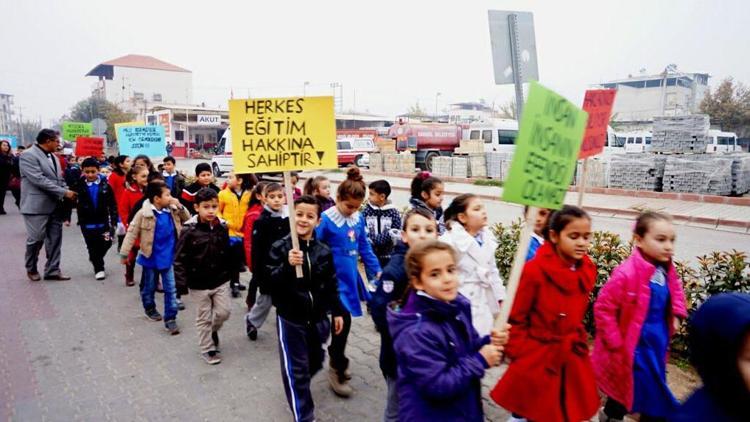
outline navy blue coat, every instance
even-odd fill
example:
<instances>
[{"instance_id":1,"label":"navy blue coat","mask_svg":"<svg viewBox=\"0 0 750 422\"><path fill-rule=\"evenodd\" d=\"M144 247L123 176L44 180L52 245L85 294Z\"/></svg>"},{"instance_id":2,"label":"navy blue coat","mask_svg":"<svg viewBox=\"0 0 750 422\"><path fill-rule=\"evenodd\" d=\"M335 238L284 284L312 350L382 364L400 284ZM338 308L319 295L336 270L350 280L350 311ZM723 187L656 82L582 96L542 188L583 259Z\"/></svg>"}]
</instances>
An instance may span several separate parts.
<instances>
[{"instance_id":1,"label":"navy blue coat","mask_svg":"<svg viewBox=\"0 0 750 422\"><path fill-rule=\"evenodd\" d=\"M394 339L394 347L398 363L399 419L407 421L451 422L456 421L483 421L483 413L480 382L487 367L486 361L478 352L482 346L489 343L489 336L480 337L472 326L470 302L461 294L450 304L411 292L402 310L390 309L388 313L388 324Z\"/></svg>"},{"instance_id":2,"label":"navy blue coat","mask_svg":"<svg viewBox=\"0 0 750 422\"><path fill-rule=\"evenodd\" d=\"M381 370L384 376L396 379L397 373L396 357L393 348L393 341L388 328L387 317L388 304L402 298L408 285L408 279L404 263L405 256L409 246L399 241L391 255L391 259L384 268L380 279L377 283L370 302L371 316L381 336L381 346L379 360Z\"/></svg>"},{"instance_id":3,"label":"navy blue coat","mask_svg":"<svg viewBox=\"0 0 750 422\"><path fill-rule=\"evenodd\" d=\"M690 320L689 339L691 354L691 362L701 376L704 385L697 391L670 417L670 421L698 421L737 422L750 420L750 394L737 368L737 355L745 339L750 332L750 294L742 293L725 293L711 297L698 309Z\"/></svg>"}]
</instances>

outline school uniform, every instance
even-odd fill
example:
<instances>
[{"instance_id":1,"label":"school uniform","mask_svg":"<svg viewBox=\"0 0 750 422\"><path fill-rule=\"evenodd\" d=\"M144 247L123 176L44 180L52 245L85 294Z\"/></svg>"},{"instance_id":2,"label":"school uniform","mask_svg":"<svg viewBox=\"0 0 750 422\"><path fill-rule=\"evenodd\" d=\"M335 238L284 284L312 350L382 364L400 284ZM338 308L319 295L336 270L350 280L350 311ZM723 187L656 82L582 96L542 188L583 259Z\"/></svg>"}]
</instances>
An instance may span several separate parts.
<instances>
[{"instance_id":1,"label":"school uniform","mask_svg":"<svg viewBox=\"0 0 750 422\"><path fill-rule=\"evenodd\" d=\"M381 207L372 204L368 201L362 213L366 223L368 236L372 244L373 250L382 266L385 266L391 258L391 253L394 248L394 243L390 229L401 230L401 217L400 213L392 203L388 203Z\"/></svg>"},{"instance_id":2,"label":"school uniform","mask_svg":"<svg viewBox=\"0 0 750 422\"><path fill-rule=\"evenodd\" d=\"M100 175L93 183L81 178L75 188L78 195L77 210L78 222L88 250L89 259L93 266L95 274L104 270L104 257L112 244L112 234L118 220L118 213L113 191L104 177Z\"/></svg>"},{"instance_id":3,"label":"school uniform","mask_svg":"<svg viewBox=\"0 0 750 422\"><path fill-rule=\"evenodd\" d=\"M193 205L195 200L195 196L199 190L206 187L213 190L218 194L220 190L215 184L211 183L205 187L196 181L182 189L179 199L182 204L188 211L191 215L196 215L197 211L195 210Z\"/></svg>"},{"instance_id":4,"label":"school uniform","mask_svg":"<svg viewBox=\"0 0 750 422\"><path fill-rule=\"evenodd\" d=\"M331 252L327 246L316 239L300 240L300 248L304 258L302 278L297 278L294 268L288 262L289 253L292 249L291 235L287 236L274 243L270 251L266 267L268 278L267 290L277 311L277 330L282 378L288 403L296 421L314 421L314 406L310 388L310 380L323 366L325 353L322 347L329 335L331 325L326 313L331 312L333 317L342 316L344 311L338 297L336 273Z\"/></svg>"}]
</instances>

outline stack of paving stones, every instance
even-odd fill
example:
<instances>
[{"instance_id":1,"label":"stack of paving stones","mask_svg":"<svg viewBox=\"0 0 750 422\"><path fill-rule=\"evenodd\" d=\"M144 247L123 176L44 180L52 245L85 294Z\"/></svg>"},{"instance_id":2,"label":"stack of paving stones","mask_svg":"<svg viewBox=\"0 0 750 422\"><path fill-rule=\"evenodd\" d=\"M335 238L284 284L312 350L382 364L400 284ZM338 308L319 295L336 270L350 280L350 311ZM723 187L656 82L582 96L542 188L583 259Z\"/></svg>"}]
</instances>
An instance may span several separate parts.
<instances>
[{"instance_id":1,"label":"stack of paving stones","mask_svg":"<svg viewBox=\"0 0 750 422\"><path fill-rule=\"evenodd\" d=\"M398 153L383 153L383 171L389 173L394 173L399 172L399 168Z\"/></svg>"},{"instance_id":2,"label":"stack of paving stones","mask_svg":"<svg viewBox=\"0 0 750 422\"><path fill-rule=\"evenodd\" d=\"M732 195L741 195L750 192L750 154L733 154L727 157L732 158Z\"/></svg>"},{"instance_id":3,"label":"stack of paving stones","mask_svg":"<svg viewBox=\"0 0 750 422\"><path fill-rule=\"evenodd\" d=\"M623 189L661 191L663 182L663 178L665 167L666 157L661 155L645 154L628 154L614 155L610 161L609 182L610 187Z\"/></svg>"},{"instance_id":4,"label":"stack of paving stones","mask_svg":"<svg viewBox=\"0 0 750 422\"><path fill-rule=\"evenodd\" d=\"M487 177L487 169L486 164L485 157L484 153L469 153L468 156L468 177Z\"/></svg>"},{"instance_id":5,"label":"stack of paving stones","mask_svg":"<svg viewBox=\"0 0 750 422\"><path fill-rule=\"evenodd\" d=\"M415 155L409 151L405 151L397 155L398 167L398 171L404 173L411 173L415 172Z\"/></svg>"},{"instance_id":6,"label":"stack of paving stones","mask_svg":"<svg viewBox=\"0 0 750 422\"><path fill-rule=\"evenodd\" d=\"M653 135L651 147L651 152L660 153L672 153L676 154L697 153L705 153L709 141L708 134L710 124L708 115L700 114L695 115L673 116L660 116L654 117L653 130Z\"/></svg>"},{"instance_id":7,"label":"stack of paving stones","mask_svg":"<svg viewBox=\"0 0 750 422\"><path fill-rule=\"evenodd\" d=\"M450 177L454 174L452 173L453 159L450 157L434 157L431 162L431 172L433 176L440 177Z\"/></svg>"},{"instance_id":8,"label":"stack of paving stones","mask_svg":"<svg viewBox=\"0 0 750 422\"><path fill-rule=\"evenodd\" d=\"M383 170L383 154L378 152L374 152L369 154L369 169L373 171L382 172Z\"/></svg>"},{"instance_id":9,"label":"stack of paving stones","mask_svg":"<svg viewBox=\"0 0 750 422\"><path fill-rule=\"evenodd\" d=\"M495 179L504 180L504 175L508 173L503 171L503 169L508 167L505 162L509 163L512 158L512 154L499 152L485 152L485 157L487 177Z\"/></svg>"},{"instance_id":10,"label":"stack of paving stones","mask_svg":"<svg viewBox=\"0 0 750 422\"><path fill-rule=\"evenodd\" d=\"M732 159L705 155L687 155L683 156L671 156L667 159L664 172L663 192L680 192L716 195L730 195L732 191Z\"/></svg>"},{"instance_id":11,"label":"stack of paving stones","mask_svg":"<svg viewBox=\"0 0 750 422\"><path fill-rule=\"evenodd\" d=\"M469 173L469 166L467 157L452 157L452 173L453 177L462 178L467 178Z\"/></svg>"},{"instance_id":12,"label":"stack of paving stones","mask_svg":"<svg viewBox=\"0 0 750 422\"><path fill-rule=\"evenodd\" d=\"M607 187L607 163L598 158L591 158L588 160L588 164L586 180L586 187ZM580 181L582 180L583 166L583 162L579 161L577 166L576 175L576 185L580 185Z\"/></svg>"}]
</instances>

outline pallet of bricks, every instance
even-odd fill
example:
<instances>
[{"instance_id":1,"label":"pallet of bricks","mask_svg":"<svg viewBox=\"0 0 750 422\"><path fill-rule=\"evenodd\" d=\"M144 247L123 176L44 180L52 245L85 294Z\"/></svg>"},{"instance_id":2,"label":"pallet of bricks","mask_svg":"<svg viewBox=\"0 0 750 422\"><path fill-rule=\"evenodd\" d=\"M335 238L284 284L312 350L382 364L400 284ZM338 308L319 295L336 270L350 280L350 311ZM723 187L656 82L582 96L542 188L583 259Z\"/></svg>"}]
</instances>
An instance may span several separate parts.
<instances>
[{"instance_id":1,"label":"pallet of bricks","mask_svg":"<svg viewBox=\"0 0 750 422\"><path fill-rule=\"evenodd\" d=\"M607 187L607 163L597 158L592 158L588 160L586 182L586 187ZM579 161L577 166L576 177L576 185L579 186L582 179L583 167L583 162Z\"/></svg>"},{"instance_id":2,"label":"pallet of bricks","mask_svg":"<svg viewBox=\"0 0 750 422\"><path fill-rule=\"evenodd\" d=\"M726 196L732 193L732 159L704 154L695 155L671 156L667 158L664 172L663 187L663 192L674 192L695 193Z\"/></svg>"},{"instance_id":3,"label":"pallet of bricks","mask_svg":"<svg viewBox=\"0 0 750 422\"><path fill-rule=\"evenodd\" d=\"M642 190L661 191L662 187L665 168L666 156L647 154L621 154L613 156L610 162L609 177L609 187L614 188L637 190Z\"/></svg>"},{"instance_id":4,"label":"pallet of bricks","mask_svg":"<svg viewBox=\"0 0 750 422\"><path fill-rule=\"evenodd\" d=\"M696 153L700 154L705 153L709 141L708 132L710 125L709 116L702 114L693 114L695 115L673 116L658 116L654 117L652 142L651 147L651 152L656 153L666 153L677 154Z\"/></svg>"},{"instance_id":5,"label":"pallet of bricks","mask_svg":"<svg viewBox=\"0 0 750 422\"><path fill-rule=\"evenodd\" d=\"M504 180L509 170L510 163L512 159L512 153L496 152L487 152L485 155L486 176L493 179Z\"/></svg>"},{"instance_id":6,"label":"pallet of bricks","mask_svg":"<svg viewBox=\"0 0 750 422\"><path fill-rule=\"evenodd\" d=\"M454 154L458 155L484 153L484 140L461 140L458 148L454 148Z\"/></svg>"},{"instance_id":7,"label":"pallet of bricks","mask_svg":"<svg viewBox=\"0 0 750 422\"><path fill-rule=\"evenodd\" d=\"M402 173L414 173L416 168L415 161L415 155L408 151L403 151L397 155L397 161L398 171Z\"/></svg>"},{"instance_id":8,"label":"pallet of bricks","mask_svg":"<svg viewBox=\"0 0 750 422\"><path fill-rule=\"evenodd\" d=\"M394 152L383 153L383 171L387 173L394 173L399 172L399 161L398 154Z\"/></svg>"},{"instance_id":9,"label":"pallet of bricks","mask_svg":"<svg viewBox=\"0 0 750 422\"><path fill-rule=\"evenodd\" d=\"M467 178L469 173L469 162L468 157L464 156L455 156L451 158L452 162L452 176L458 178Z\"/></svg>"},{"instance_id":10,"label":"pallet of bricks","mask_svg":"<svg viewBox=\"0 0 750 422\"><path fill-rule=\"evenodd\" d=\"M452 165L453 166L453 157L433 157L431 163L431 172L433 176L440 177L453 177Z\"/></svg>"},{"instance_id":11,"label":"pallet of bricks","mask_svg":"<svg viewBox=\"0 0 750 422\"><path fill-rule=\"evenodd\" d=\"M732 159L732 195L741 195L750 192L750 154L732 154L727 157Z\"/></svg>"},{"instance_id":12,"label":"pallet of bricks","mask_svg":"<svg viewBox=\"0 0 750 422\"><path fill-rule=\"evenodd\" d=\"M379 152L373 152L369 154L370 161L369 162L369 169L373 171L382 172L383 170L383 154Z\"/></svg>"}]
</instances>

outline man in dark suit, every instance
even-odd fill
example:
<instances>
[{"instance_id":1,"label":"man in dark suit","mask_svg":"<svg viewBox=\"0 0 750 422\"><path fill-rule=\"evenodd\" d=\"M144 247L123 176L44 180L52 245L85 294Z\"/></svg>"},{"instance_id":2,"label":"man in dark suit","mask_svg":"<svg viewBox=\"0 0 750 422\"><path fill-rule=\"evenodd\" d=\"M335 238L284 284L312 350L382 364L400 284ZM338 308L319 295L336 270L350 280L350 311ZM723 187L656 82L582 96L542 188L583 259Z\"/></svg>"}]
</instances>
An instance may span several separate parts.
<instances>
[{"instance_id":1,"label":"man in dark suit","mask_svg":"<svg viewBox=\"0 0 750 422\"><path fill-rule=\"evenodd\" d=\"M68 189L65 183L60 161L54 153L59 148L59 136L54 130L44 129L37 136L37 143L26 150L19 158L19 166L21 177L21 199L20 208L24 219L28 237L26 246L25 261L28 276L31 281L39 281L41 278L37 268L38 255L43 245L45 247L47 260L44 273L44 280L70 280L68 276L62 274L60 270L63 219L65 214L63 200L67 199L72 201L76 199L76 193Z\"/></svg>"}]
</instances>

